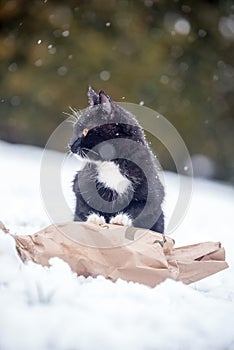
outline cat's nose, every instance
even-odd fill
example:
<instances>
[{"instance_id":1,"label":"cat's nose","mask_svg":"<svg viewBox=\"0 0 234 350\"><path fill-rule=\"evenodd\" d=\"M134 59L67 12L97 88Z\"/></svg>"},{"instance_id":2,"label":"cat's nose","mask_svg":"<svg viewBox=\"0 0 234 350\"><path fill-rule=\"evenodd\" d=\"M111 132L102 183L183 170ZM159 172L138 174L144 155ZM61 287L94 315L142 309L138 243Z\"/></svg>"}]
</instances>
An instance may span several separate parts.
<instances>
[{"instance_id":1,"label":"cat's nose","mask_svg":"<svg viewBox=\"0 0 234 350\"><path fill-rule=\"evenodd\" d=\"M78 138L77 140L73 141L72 141L69 143L69 147L72 153L77 153L78 150L80 146L81 142Z\"/></svg>"}]
</instances>

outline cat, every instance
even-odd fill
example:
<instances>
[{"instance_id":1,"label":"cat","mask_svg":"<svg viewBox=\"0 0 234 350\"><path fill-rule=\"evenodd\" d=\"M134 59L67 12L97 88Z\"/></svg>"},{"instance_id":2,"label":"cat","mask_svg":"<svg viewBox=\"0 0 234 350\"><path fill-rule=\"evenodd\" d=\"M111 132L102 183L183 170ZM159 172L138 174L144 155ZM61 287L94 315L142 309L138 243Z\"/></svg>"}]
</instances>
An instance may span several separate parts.
<instances>
[{"instance_id":1,"label":"cat","mask_svg":"<svg viewBox=\"0 0 234 350\"><path fill-rule=\"evenodd\" d=\"M88 94L90 106L80 114L76 113L77 120L74 125L73 135L69 143L70 151L83 161L83 168L76 173L73 183L73 188L76 198L76 203L74 221L86 221L101 224L108 223L146 228L157 232L164 233L164 214L162 208L162 204L164 197L164 188L159 179L155 158L145 138L143 130L134 115L111 100L109 96L102 90L97 93L89 86Z\"/></svg>"}]
</instances>

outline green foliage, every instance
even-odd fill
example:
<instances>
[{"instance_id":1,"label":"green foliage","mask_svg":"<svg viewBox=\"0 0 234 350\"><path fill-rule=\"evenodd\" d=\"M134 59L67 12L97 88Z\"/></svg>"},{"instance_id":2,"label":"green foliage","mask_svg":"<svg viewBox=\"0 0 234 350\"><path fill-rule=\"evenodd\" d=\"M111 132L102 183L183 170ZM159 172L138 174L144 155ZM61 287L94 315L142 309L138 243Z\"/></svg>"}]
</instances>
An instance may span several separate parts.
<instances>
[{"instance_id":1,"label":"green foliage","mask_svg":"<svg viewBox=\"0 0 234 350\"><path fill-rule=\"evenodd\" d=\"M0 72L1 76L0 87L0 137L11 142L29 143L43 146L52 131L65 117L62 112L67 112L70 106L77 108L87 107L87 88L90 83L96 90L103 89L116 101L126 101L136 103L144 101L145 105L157 110L170 120L184 138L191 155L202 154L208 157L216 164L216 170L213 175L217 178L234 182L233 130L234 120L233 112L234 108L234 69L232 65L234 53L234 23L230 1L135 1L131 0L61 1L57 0L13 1L7 0L0 3ZM159 146L160 160L164 168L172 169L173 165L165 150Z\"/></svg>"}]
</instances>

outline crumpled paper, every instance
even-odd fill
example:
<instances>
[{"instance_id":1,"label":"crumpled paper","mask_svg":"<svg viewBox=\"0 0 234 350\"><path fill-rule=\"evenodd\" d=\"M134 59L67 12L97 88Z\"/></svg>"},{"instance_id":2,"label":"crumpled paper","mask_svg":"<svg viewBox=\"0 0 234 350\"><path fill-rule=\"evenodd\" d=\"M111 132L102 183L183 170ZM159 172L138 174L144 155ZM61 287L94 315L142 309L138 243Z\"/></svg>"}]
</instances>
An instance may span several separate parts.
<instances>
[{"instance_id":1,"label":"crumpled paper","mask_svg":"<svg viewBox=\"0 0 234 350\"><path fill-rule=\"evenodd\" d=\"M23 261L31 260L44 266L49 266L49 259L56 256L62 259L70 265L71 269L79 275L90 276L102 275L107 278L115 281L119 278L129 281L139 282L152 287L169 278L182 281L187 284L194 282L227 268L229 264L225 263L225 251L219 242L206 242L175 248L173 239L167 236L149 230L131 227L112 225L100 225L84 222L69 222L64 224L52 225L34 234L25 236L11 235L15 240L18 253Z\"/></svg>"}]
</instances>

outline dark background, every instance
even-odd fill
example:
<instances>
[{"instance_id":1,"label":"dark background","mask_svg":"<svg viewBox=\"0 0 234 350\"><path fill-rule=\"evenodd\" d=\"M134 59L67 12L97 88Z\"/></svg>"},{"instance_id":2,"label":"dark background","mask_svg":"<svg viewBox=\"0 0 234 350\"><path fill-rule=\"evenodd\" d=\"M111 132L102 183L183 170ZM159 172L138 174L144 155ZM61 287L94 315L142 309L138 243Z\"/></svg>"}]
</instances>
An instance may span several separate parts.
<instances>
[{"instance_id":1,"label":"dark background","mask_svg":"<svg viewBox=\"0 0 234 350\"><path fill-rule=\"evenodd\" d=\"M9 142L31 144L44 146L51 133L66 117L62 112L69 112L69 107L82 108L87 107L87 88L90 83L96 90L103 89L116 101L139 103L143 101L145 105L158 111L171 121L183 138L191 154L194 164L195 175L210 177L234 183L234 93L234 14L234 3L230 1L155 1L151 0L139 1L121 0L79 1L37 0L33 1L9 0L0 2L0 138ZM164 169L174 170L173 163L165 150L152 141L153 146L158 147L159 159Z\"/></svg>"}]
</instances>

